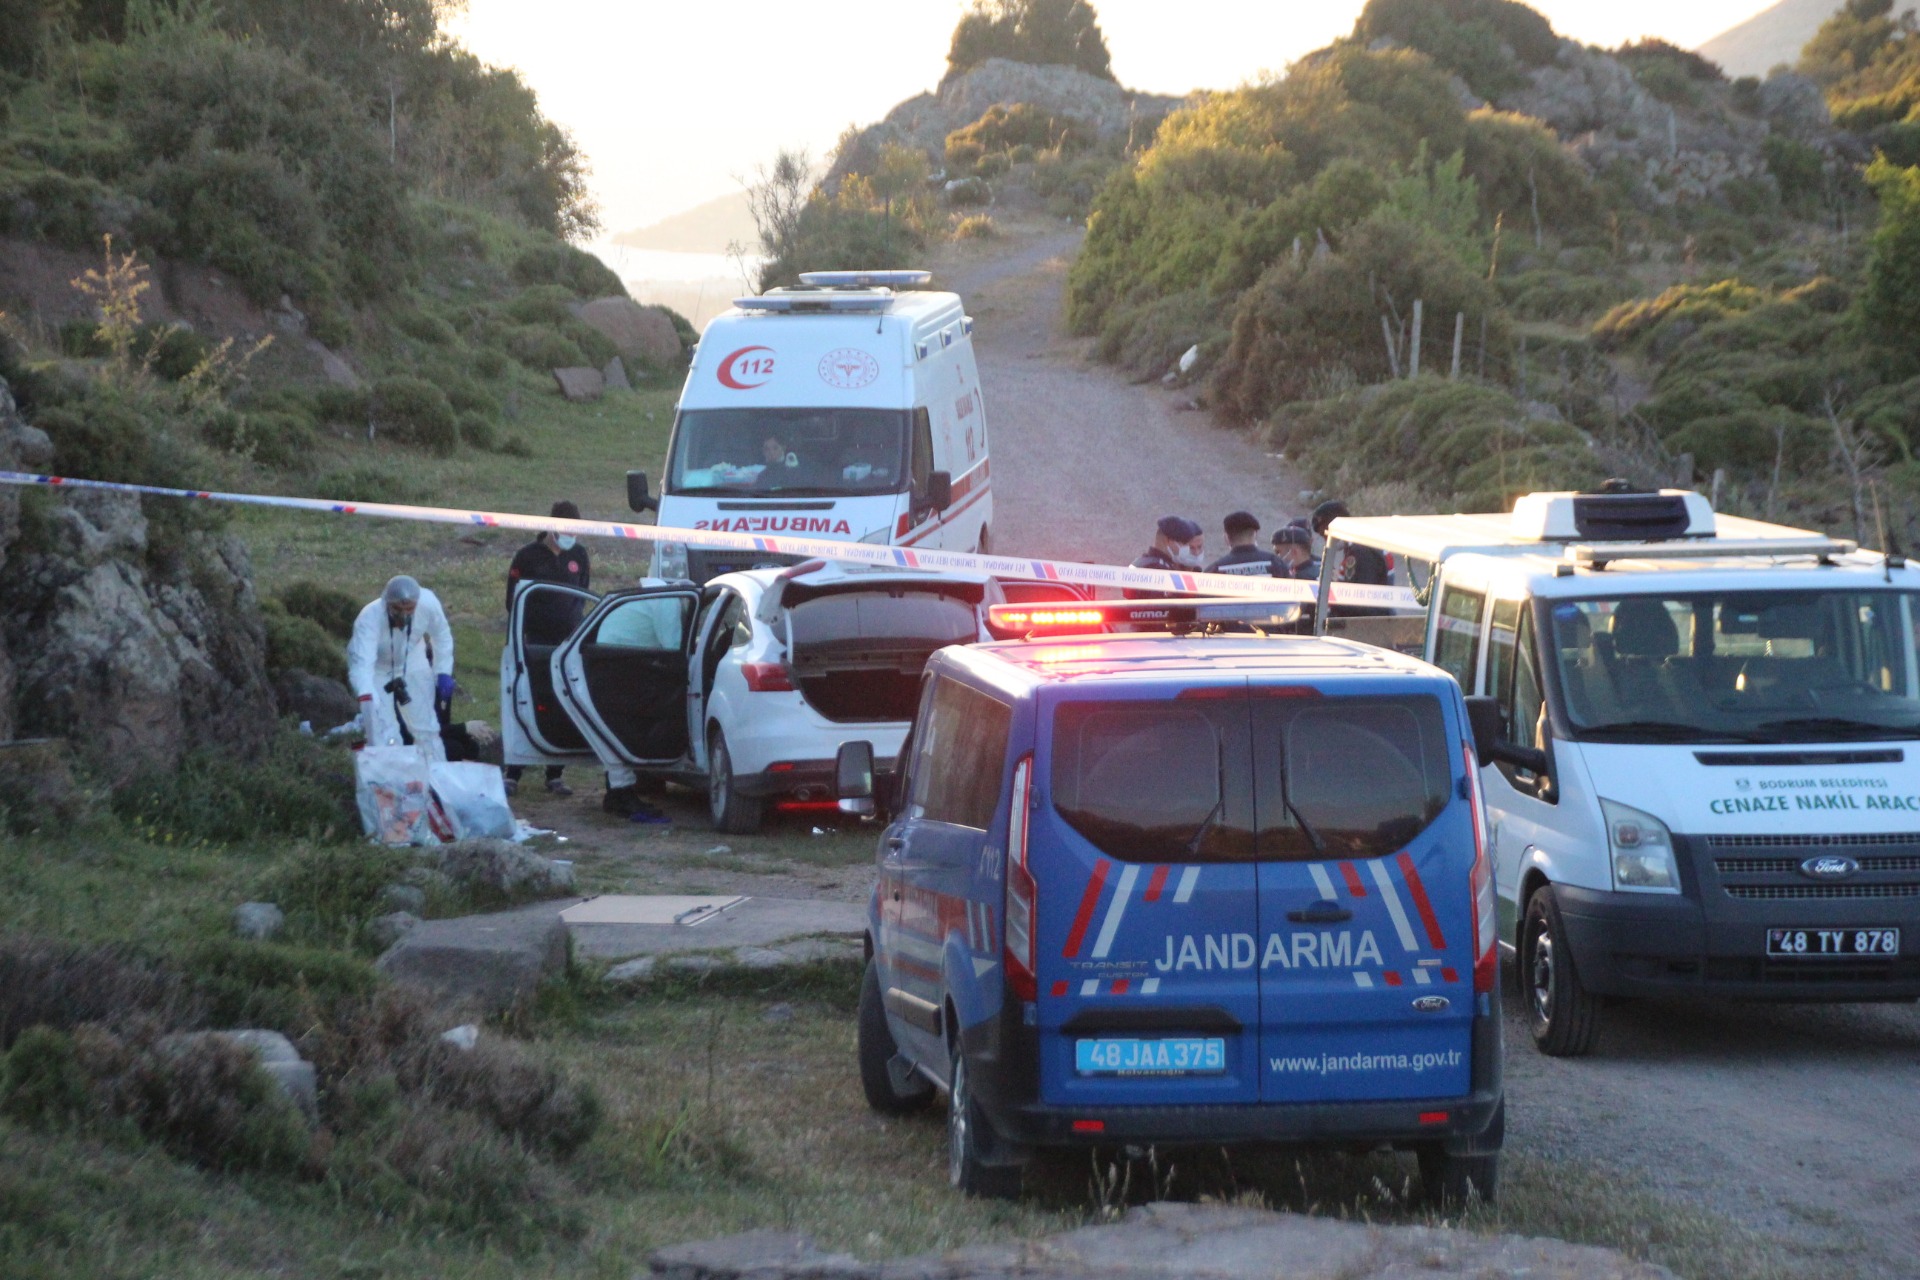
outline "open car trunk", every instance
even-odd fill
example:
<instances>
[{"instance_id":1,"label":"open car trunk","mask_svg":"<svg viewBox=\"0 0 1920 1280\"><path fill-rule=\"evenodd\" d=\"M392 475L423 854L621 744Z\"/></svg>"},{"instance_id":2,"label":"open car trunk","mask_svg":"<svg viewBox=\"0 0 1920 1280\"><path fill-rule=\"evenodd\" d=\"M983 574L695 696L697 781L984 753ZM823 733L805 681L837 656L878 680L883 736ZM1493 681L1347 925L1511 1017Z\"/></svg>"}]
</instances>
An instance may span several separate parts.
<instances>
[{"instance_id":1,"label":"open car trunk","mask_svg":"<svg viewBox=\"0 0 1920 1280\"><path fill-rule=\"evenodd\" d=\"M940 648L979 640L979 624L975 604L949 593L891 587L823 595L793 604L788 611L789 665L794 682L808 703L829 720L846 722L907 721L915 714L921 674L929 657Z\"/></svg>"}]
</instances>

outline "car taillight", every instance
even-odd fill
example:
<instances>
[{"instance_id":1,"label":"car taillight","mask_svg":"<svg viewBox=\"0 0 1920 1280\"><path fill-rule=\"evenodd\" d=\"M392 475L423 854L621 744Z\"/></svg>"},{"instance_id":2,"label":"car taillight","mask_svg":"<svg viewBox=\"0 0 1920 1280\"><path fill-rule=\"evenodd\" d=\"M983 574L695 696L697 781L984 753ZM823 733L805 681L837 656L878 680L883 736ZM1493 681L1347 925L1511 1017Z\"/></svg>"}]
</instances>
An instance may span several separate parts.
<instances>
[{"instance_id":1,"label":"car taillight","mask_svg":"<svg viewBox=\"0 0 1920 1280\"><path fill-rule=\"evenodd\" d=\"M1473 747L1469 745L1462 749L1469 785L1475 847L1471 878L1475 910L1473 974L1475 991L1490 993L1495 989L1498 973L1497 929L1494 879L1478 765Z\"/></svg>"},{"instance_id":2,"label":"car taillight","mask_svg":"<svg viewBox=\"0 0 1920 1280\"><path fill-rule=\"evenodd\" d=\"M1037 1000L1037 885L1028 866L1028 838L1032 756L1027 754L1017 762L1014 773L1009 819L1004 954L1008 985L1015 997L1023 1001Z\"/></svg>"},{"instance_id":3,"label":"car taillight","mask_svg":"<svg viewBox=\"0 0 1920 1280\"><path fill-rule=\"evenodd\" d=\"M742 664L741 670L750 692L788 692L794 689L790 672L785 664L772 662L753 662Z\"/></svg>"}]
</instances>

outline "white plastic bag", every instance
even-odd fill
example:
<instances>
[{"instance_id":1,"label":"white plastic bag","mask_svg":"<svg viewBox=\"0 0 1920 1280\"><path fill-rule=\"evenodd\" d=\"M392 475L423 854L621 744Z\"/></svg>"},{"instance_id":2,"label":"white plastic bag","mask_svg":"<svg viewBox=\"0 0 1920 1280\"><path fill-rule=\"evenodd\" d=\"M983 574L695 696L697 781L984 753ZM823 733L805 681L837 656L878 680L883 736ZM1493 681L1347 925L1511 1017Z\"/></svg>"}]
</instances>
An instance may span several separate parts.
<instances>
[{"instance_id":1,"label":"white plastic bag","mask_svg":"<svg viewBox=\"0 0 1920 1280\"><path fill-rule=\"evenodd\" d=\"M379 843L396 846L433 844L438 839L430 823L431 792L429 785L429 765L423 752L417 747L397 746L393 747L367 747L355 753L356 797L365 833Z\"/></svg>"},{"instance_id":2,"label":"white plastic bag","mask_svg":"<svg viewBox=\"0 0 1920 1280\"><path fill-rule=\"evenodd\" d=\"M436 831L444 825L443 839L458 840L481 838L513 839L515 832L515 821L506 795L501 770L494 765L472 762L434 762L430 767L430 779L436 810Z\"/></svg>"}]
</instances>

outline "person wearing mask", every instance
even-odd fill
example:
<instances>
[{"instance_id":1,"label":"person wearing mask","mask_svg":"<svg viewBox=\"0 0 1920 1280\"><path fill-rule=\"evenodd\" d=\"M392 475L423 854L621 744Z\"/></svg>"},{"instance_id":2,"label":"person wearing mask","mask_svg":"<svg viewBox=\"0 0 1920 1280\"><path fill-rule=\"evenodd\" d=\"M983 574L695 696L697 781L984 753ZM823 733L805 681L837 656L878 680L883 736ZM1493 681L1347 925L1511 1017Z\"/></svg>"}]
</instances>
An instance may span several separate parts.
<instances>
[{"instance_id":1,"label":"person wearing mask","mask_svg":"<svg viewBox=\"0 0 1920 1280\"><path fill-rule=\"evenodd\" d=\"M1170 514L1157 522L1155 539L1149 548L1132 562L1131 567L1152 569L1170 572L1195 571L1201 569L1204 534L1200 525L1184 517ZM1162 597L1165 592L1128 589L1123 592L1127 599L1150 599Z\"/></svg>"},{"instance_id":2,"label":"person wearing mask","mask_svg":"<svg viewBox=\"0 0 1920 1280\"><path fill-rule=\"evenodd\" d=\"M573 535L544 532L514 555L507 574L506 605L510 617L516 593L525 582L553 582L589 590L591 574L589 552ZM530 602L524 625L525 642L536 645L557 645L565 641L580 622L584 600L550 591ZM562 797L574 794L563 778L564 766L546 766L546 791ZM577 504L563 499L552 504L550 515L557 519L579 520ZM509 764L504 771L506 793L514 795L525 766Z\"/></svg>"},{"instance_id":3,"label":"person wearing mask","mask_svg":"<svg viewBox=\"0 0 1920 1280\"><path fill-rule=\"evenodd\" d=\"M453 692L454 643L445 612L435 594L404 574L390 579L379 598L369 603L358 615L347 650L349 682L359 700L366 744L375 747L407 745L420 747L430 761L446 760L435 705L452 700Z\"/></svg>"},{"instance_id":4,"label":"person wearing mask","mask_svg":"<svg viewBox=\"0 0 1920 1280\"><path fill-rule=\"evenodd\" d=\"M1206 568L1206 572L1238 576L1277 577L1292 576L1283 572L1276 556L1258 548L1256 542L1260 527L1258 520L1249 512L1237 511L1226 516L1223 526L1229 545L1229 551Z\"/></svg>"},{"instance_id":5,"label":"person wearing mask","mask_svg":"<svg viewBox=\"0 0 1920 1280\"><path fill-rule=\"evenodd\" d=\"M1384 555L1376 548L1343 543L1333 564L1333 582L1385 586L1390 584L1390 574ZM1324 541L1330 525L1334 520L1351 516L1351 512L1344 502L1336 499L1321 503L1312 514L1312 531ZM1330 612L1333 616L1352 617L1385 615L1391 611L1379 608L1333 605Z\"/></svg>"},{"instance_id":6,"label":"person wearing mask","mask_svg":"<svg viewBox=\"0 0 1920 1280\"><path fill-rule=\"evenodd\" d=\"M1312 554L1312 533L1304 521L1295 521L1275 531L1272 538L1273 556L1275 563L1274 576L1307 581L1319 581L1321 568L1319 559Z\"/></svg>"}]
</instances>

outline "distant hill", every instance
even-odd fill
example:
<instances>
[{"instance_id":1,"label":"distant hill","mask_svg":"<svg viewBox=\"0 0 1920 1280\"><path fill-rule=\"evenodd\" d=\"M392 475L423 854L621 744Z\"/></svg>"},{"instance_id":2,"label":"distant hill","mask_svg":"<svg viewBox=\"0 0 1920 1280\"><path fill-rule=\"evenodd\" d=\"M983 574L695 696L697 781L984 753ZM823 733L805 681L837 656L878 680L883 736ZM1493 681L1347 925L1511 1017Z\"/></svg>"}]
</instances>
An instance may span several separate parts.
<instances>
[{"instance_id":1,"label":"distant hill","mask_svg":"<svg viewBox=\"0 0 1920 1280\"><path fill-rule=\"evenodd\" d=\"M754 247L758 242L757 231L749 210L746 194L742 191L722 196L643 228L622 232L613 237L614 243L630 248L695 253L724 253L731 241Z\"/></svg>"},{"instance_id":2,"label":"distant hill","mask_svg":"<svg viewBox=\"0 0 1920 1280\"><path fill-rule=\"evenodd\" d=\"M1802 49L1822 24L1842 8L1845 0L1783 0L1701 45L1698 52L1720 64L1730 76L1765 76L1775 65L1796 63Z\"/></svg>"}]
</instances>

